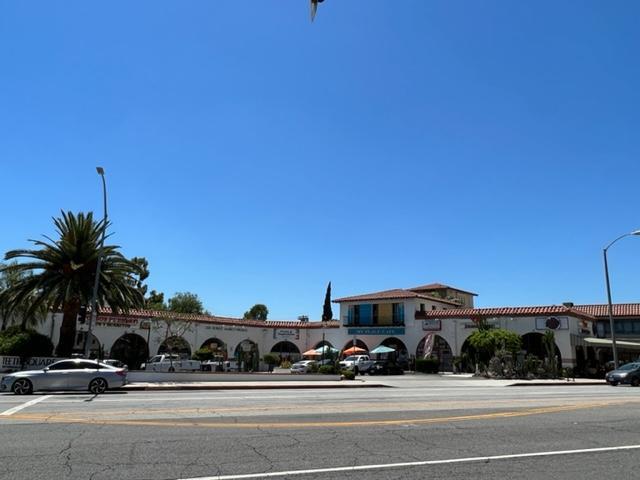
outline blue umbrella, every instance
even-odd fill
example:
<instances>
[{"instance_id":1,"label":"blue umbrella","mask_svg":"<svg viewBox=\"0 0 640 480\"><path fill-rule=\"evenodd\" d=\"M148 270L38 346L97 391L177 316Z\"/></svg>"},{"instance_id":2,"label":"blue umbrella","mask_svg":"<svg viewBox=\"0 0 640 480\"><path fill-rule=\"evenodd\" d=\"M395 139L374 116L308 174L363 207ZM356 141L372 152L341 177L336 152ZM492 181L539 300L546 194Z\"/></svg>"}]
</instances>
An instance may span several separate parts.
<instances>
[{"instance_id":1,"label":"blue umbrella","mask_svg":"<svg viewBox=\"0 0 640 480\"><path fill-rule=\"evenodd\" d=\"M374 349L370 351L371 354L375 354L388 353L395 352L395 349L388 347L384 345L380 345Z\"/></svg>"}]
</instances>

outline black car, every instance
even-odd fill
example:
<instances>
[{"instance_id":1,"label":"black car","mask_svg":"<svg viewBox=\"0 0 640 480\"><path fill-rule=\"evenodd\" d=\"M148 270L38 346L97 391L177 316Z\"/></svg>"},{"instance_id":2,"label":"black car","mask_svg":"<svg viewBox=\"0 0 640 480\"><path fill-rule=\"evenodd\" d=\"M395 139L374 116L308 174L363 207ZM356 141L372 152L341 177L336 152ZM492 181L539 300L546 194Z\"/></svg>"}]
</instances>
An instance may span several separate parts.
<instances>
[{"instance_id":1,"label":"black car","mask_svg":"<svg viewBox=\"0 0 640 480\"><path fill-rule=\"evenodd\" d=\"M398 364L381 361L376 361L372 367L367 371L371 375L400 375L404 374L404 371Z\"/></svg>"},{"instance_id":2,"label":"black car","mask_svg":"<svg viewBox=\"0 0 640 480\"><path fill-rule=\"evenodd\" d=\"M606 374L605 379L610 385L615 386L619 384L629 384L633 386L640 386L640 362L633 362L621 366L617 369L611 371Z\"/></svg>"}]
</instances>

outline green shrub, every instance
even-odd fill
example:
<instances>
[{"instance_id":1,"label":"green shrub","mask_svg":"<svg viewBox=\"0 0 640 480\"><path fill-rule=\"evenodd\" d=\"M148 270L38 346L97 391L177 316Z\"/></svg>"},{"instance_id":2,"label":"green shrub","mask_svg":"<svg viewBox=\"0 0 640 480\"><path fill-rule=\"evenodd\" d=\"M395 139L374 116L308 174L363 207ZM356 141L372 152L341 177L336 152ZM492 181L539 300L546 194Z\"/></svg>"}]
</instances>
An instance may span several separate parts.
<instances>
[{"instance_id":1,"label":"green shrub","mask_svg":"<svg viewBox=\"0 0 640 480\"><path fill-rule=\"evenodd\" d=\"M429 358L416 359L416 368L415 366L417 372L426 373L438 373L440 363L438 358L432 357L427 357Z\"/></svg>"},{"instance_id":2,"label":"green shrub","mask_svg":"<svg viewBox=\"0 0 640 480\"><path fill-rule=\"evenodd\" d=\"M342 377L346 380L353 380L355 379L355 375L354 371L346 369L343 369L341 373Z\"/></svg>"},{"instance_id":3,"label":"green shrub","mask_svg":"<svg viewBox=\"0 0 640 480\"><path fill-rule=\"evenodd\" d=\"M270 366L274 366L278 364L280 360L279 356L273 353L268 353L263 356L263 362Z\"/></svg>"},{"instance_id":4,"label":"green shrub","mask_svg":"<svg viewBox=\"0 0 640 480\"><path fill-rule=\"evenodd\" d=\"M323 374L335 374L336 372L336 370L334 366L332 365L323 365L319 367L318 372L318 373Z\"/></svg>"},{"instance_id":5,"label":"green shrub","mask_svg":"<svg viewBox=\"0 0 640 480\"><path fill-rule=\"evenodd\" d=\"M5 355L20 356L21 358L38 357L46 357L51 355L53 351L53 344L49 338L31 329L21 330L19 326L14 326L0 333L0 355Z\"/></svg>"},{"instance_id":6,"label":"green shrub","mask_svg":"<svg viewBox=\"0 0 640 480\"><path fill-rule=\"evenodd\" d=\"M204 347L199 349L195 352L194 353L192 357L195 360L204 361L213 360L214 358L214 352L208 348Z\"/></svg>"}]
</instances>

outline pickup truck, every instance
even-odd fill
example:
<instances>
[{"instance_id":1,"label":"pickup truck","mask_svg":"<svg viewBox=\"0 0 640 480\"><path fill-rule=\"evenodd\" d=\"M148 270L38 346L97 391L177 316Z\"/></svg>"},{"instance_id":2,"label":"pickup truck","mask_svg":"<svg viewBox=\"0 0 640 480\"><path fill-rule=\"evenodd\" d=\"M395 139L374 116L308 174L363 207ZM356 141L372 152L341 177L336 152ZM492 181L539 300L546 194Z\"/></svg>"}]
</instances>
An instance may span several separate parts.
<instances>
[{"instance_id":1,"label":"pickup truck","mask_svg":"<svg viewBox=\"0 0 640 480\"><path fill-rule=\"evenodd\" d=\"M347 357L343 360L339 362L340 368L343 369L353 370L356 375L360 373L364 375L366 373L372 368L375 362L371 360L368 355L352 355Z\"/></svg>"},{"instance_id":2,"label":"pickup truck","mask_svg":"<svg viewBox=\"0 0 640 480\"><path fill-rule=\"evenodd\" d=\"M143 370L161 372L186 372L184 371L195 372L201 370L201 362L196 360L183 360L177 355L162 354L152 357L149 361L144 364Z\"/></svg>"}]
</instances>

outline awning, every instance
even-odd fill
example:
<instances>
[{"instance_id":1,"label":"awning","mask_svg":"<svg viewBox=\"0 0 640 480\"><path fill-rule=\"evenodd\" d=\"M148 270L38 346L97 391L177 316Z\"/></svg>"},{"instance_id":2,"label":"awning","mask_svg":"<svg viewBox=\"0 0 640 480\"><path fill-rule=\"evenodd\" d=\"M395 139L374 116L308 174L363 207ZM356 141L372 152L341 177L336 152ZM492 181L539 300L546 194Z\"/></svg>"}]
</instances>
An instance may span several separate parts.
<instances>
[{"instance_id":1,"label":"awning","mask_svg":"<svg viewBox=\"0 0 640 480\"><path fill-rule=\"evenodd\" d=\"M388 353L395 352L395 349L382 345L381 345L370 351L370 353L375 354Z\"/></svg>"},{"instance_id":2,"label":"awning","mask_svg":"<svg viewBox=\"0 0 640 480\"><path fill-rule=\"evenodd\" d=\"M612 339L596 338L583 338L584 342L591 345L598 346L607 347L612 348ZM616 348L622 348L632 350L640 350L640 343L636 342L633 342L616 340Z\"/></svg>"}]
</instances>

